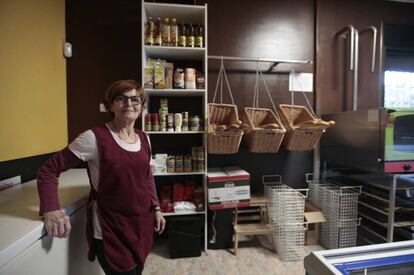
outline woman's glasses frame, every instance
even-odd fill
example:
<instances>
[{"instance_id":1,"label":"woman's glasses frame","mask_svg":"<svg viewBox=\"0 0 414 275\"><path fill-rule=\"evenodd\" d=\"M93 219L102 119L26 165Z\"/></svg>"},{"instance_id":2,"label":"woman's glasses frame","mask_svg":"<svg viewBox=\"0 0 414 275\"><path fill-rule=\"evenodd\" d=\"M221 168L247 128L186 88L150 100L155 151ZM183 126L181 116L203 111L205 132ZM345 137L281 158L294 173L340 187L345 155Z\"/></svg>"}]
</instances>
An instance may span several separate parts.
<instances>
[{"instance_id":1,"label":"woman's glasses frame","mask_svg":"<svg viewBox=\"0 0 414 275\"><path fill-rule=\"evenodd\" d=\"M128 100L130 100L132 105L134 106L138 105L142 103L142 98L138 96L130 96L122 95L118 95L114 98L114 102L121 103L125 105L128 104Z\"/></svg>"}]
</instances>

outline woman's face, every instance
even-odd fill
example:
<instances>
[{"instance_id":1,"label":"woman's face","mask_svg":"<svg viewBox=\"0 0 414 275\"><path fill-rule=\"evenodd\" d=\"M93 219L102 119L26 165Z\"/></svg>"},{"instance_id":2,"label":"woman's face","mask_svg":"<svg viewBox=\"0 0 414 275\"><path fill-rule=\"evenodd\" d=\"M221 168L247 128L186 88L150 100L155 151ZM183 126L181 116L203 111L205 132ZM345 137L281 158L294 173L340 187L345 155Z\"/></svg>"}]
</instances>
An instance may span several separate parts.
<instances>
[{"instance_id":1,"label":"woman's face","mask_svg":"<svg viewBox=\"0 0 414 275\"><path fill-rule=\"evenodd\" d=\"M134 89L129 91L115 97L111 105L111 111L113 112L116 119L127 120L136 120L139 116L142 110L142 98L138 96L137 90Z\"/></svg>"}]
</instances>

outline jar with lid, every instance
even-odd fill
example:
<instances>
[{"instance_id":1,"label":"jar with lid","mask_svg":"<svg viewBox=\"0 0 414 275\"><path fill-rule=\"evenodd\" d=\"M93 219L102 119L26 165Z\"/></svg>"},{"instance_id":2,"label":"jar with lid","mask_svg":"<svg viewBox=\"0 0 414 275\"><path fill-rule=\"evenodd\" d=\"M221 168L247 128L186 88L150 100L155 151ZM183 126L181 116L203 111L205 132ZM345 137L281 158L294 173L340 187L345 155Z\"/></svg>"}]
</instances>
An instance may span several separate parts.
<instances>
[{"instance_id":1,"label":"jar with lid","mask_svg":"<svg viewBox=\"0 0 414 275\"><path fill-rule=\"evenodd\" d=\"M195 116L191 117L190 122L190 130L193 131L199 131L200 125L200 120L198 116L196 114Z\"/></svg>"},{"instance_id":2,"label":"jar with lid","mask_svg":"<svg viewBox=\"0 0 414 275\"><path fill-rule=\"evenodd\" d=\"M161 111L166 111L168 114L168 99L166 98L161 98L160 101L160 107Z\"/></svg>"},{"instance_id":3,"label":"jar with lid","mask_svg":"<svg viewBox=\"0 0 414 275\"><path fill-rule=\"evenodd\" d=\"M196 88L199 89L205 89L205 78L203 73L201 72L197 72L196 77Z\"/></svg>"},{"instance_id":4,"label":"jar with lid","mask_svg":"<svg viewBox=\"0 0 414 275\"><path fill-rule=\"evenodd\" d=\"M184 155L183 167L184 165L184 172L192 172L192 159L190 155L186 155L185 157Z\"/></svg>"},{"instance_id":5,"label":"jar with lid","mask_svg":"<svg viewBox=\"0 0 414 275\"><path fill-rule=\"evenodd\" d=\"M176 155L175 160L175 172L183 172L183 156L181 155Z\"/></svg>"},{"instance_id":6,"label":"jar with lid","mask_svg":"<svg viewBox=\"0 0 414 275\"><path fill-rule=\"evenodd\" d=\"M171 155L170 154L167 158L167 172L170 173L174 173L175 171L175 156Z\"/></svg>"}]
</instances>

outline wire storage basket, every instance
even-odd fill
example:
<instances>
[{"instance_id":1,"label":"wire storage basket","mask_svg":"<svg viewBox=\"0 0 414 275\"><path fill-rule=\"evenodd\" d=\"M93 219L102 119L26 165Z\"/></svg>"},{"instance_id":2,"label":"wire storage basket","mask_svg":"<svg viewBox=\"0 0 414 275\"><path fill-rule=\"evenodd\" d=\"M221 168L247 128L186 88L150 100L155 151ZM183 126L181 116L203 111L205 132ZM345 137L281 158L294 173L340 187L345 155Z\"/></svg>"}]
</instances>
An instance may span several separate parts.
<instances>
[{"instance_id":1,"label":"wire storage basket","mask_svg":"<svg viewBox=\"0 0 414 275\"><path fill-rule=\"evenodd\" d=\"M233 154L238 152L241 141L243 135L243 131L241 127L236 105L230 104L224 104L208 103L208 111L209 115L208 120L207 149L209 154Z\"/></svg>"},{"instance_id":2,"label":"wire storage basket","mask_svg":"<svg viewBox=\"0 0 414 275\"><path fill-rule=\"evenodd\" d=\"M276 153L279 149L286 131L280 120L276 116L272 109L244 107L244 113L243 122L245 126L245 140L249 151L255 153Z\"/></svg>"},{"instance_id":3,"label":"wire storage basket","mask_svg":"<svg viewBox=\"0 0 414 275\"><path fill-rule=\"evenodd\" d=\"M356 246L357 236L357 228L360 223L360 220L357 215L358 211L358 198L362 190L362 186L340 186L327 182L321 182L314 180L308 181L311 202L321 208L327 222L321 224L320 236L321 244L329 249L351 247Z\"/></svg>"},{"instance_id":4,"label":"wire storage basket","mask_svg":"<svg viewBox=\"0 0 414 275\"><path fill-rule=\"evenodd\" d=\"M286 149L292 151L309 151L315 148L325 130L336 123L333 121L326 122L316 118L305 106L281 104L280 103L278 112L282 122L287 131L283 143Z\"/></svg>"},{"instance_id":5,"label":"wire storage basket","mask_svg":"<svg viewBox=\"0 0 414 275\"><path fill-rule=\"evenodd\" d=\"M307 189L293 189L281 182L281 177L277 175L269 175L267 176L263 176L262 180L264 185L265 196L267 197L269 204L269 221L273 224L275 229L274 233L277 241L276 247L281 259L284 261L293 261L302 260L304 255L305 229L304 216L306 195L305 195L298 191L307 191ZM272 177L277 180L272 181L268 181Z\"/></svg>"}]
</instances>

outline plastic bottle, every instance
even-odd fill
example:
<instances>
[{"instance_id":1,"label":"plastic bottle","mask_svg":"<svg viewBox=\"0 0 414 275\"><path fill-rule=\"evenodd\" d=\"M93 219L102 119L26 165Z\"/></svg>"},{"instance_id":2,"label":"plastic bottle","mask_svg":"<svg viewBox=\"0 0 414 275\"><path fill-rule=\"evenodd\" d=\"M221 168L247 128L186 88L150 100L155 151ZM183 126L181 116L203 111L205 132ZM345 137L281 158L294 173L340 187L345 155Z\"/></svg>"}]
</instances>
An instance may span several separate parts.
<instances>
[{"instance_id":1,"label":"plastic bottle","mask_svg":"<svg viewBox=\"0 0 414 275\"><path fill-rule=\"evenodd\" d=\"M176 20L176 18L172 18L171 22L170 31L170 46L175 46L175 48L178 44L178 28Z\"/></svg>"},{"instance_id":2,"label":"plastic bottle","mask_svg":"<svg viewBox=\"0 0 414 275\"><path fill-rule=\"evenodd\" d=\"M170 27L169 18L164 18L162 26L162 46L170 46Z\"/></svg>"}]
</instances>

